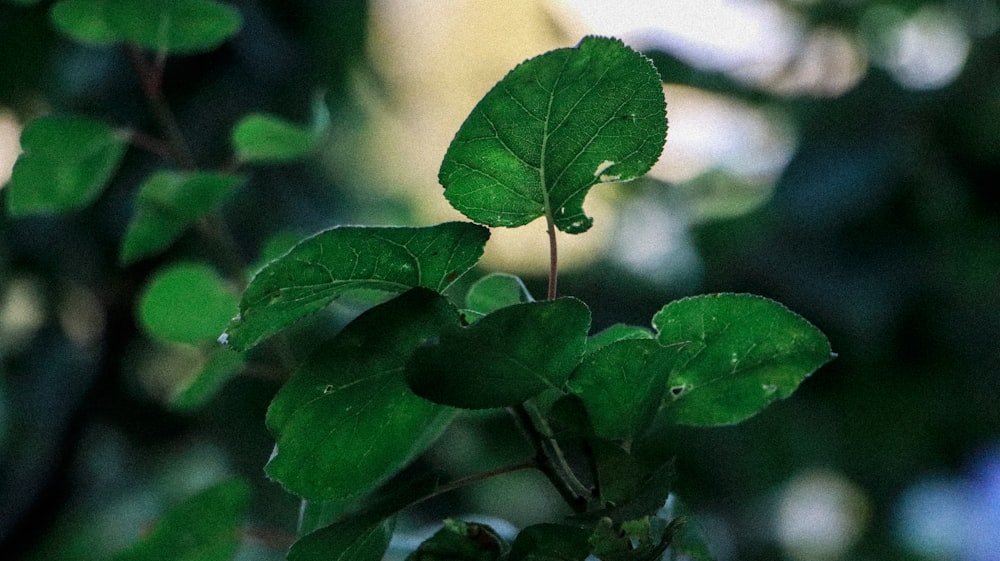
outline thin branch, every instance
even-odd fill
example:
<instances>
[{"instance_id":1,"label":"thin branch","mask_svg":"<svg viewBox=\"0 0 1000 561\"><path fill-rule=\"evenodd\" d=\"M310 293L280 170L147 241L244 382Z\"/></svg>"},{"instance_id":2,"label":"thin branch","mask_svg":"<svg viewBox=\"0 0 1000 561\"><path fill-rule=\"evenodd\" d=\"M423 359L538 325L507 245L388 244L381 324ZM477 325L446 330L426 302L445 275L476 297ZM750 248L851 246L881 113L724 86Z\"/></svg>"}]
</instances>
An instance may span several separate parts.
<instances>
[{"instance_id":1,"label":"thin branch","mask_svg":"<svg viewBox=\"0 0 1000 561\"><path fill-rule=\"evenodd\" d=\"M139 48L133 45L127 45L127 52L139 78L144 93L156 119L163 130L171 149L172 156L183 169L196 169L196 163L164 96L161 88L164 63L162 59L158 58L151 63Z\"/></svg>"},{"instance_id":2,"label":"thin branch","mask_svg":"<svg viewBox=\"0 0 1000 561\"><path fill-rule=\"evenodd\" d=\"M535 452L534 464L548 479L566 503L576 512L585 512L589 498L591 491L579 481L566 462L561 450L555 441L539 432L535 424L535 420L524 404L509 408L517 424Z\"/></svg>"}]
</instances>

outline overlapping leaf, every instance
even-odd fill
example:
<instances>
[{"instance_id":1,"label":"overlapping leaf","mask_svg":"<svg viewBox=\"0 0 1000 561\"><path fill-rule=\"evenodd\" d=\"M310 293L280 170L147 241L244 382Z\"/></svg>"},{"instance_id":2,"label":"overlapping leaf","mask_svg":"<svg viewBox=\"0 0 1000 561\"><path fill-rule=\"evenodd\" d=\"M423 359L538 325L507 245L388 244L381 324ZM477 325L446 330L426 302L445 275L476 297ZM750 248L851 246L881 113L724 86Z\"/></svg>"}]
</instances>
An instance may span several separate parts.
<instances>
[{"instance_id":1,"label":"overlapping leaf","mask_svg":"<svg viewBox=\"0 0 1000 561\"><path fill-rule=\"evenodd\" d=\"M474 314L485 315L504 307L534 301L521 279L516 276L504 273L493 273L476 281L470 288L466 296L466 308Z\"/></svg>"},{"instance_id":2,"label":"overlapping leaf","mask_svg":"<svg viewBox=\"0 0 1000 561\"><path fill-rule=\"evenodd\" d=\"M293 544L287 555L288 561L378 561L382 560L392 535L395 520L387 519L377 523L353 523L337 524L325 527L308 534Z\"/></svg>"},{"instance_id":3,"label":"overlapping leaf","mask_svg":"<svg viewBox=\"0 0 1000 561\"><path fill-rule=\"evenodd\" d=\"M236 305L236 297L227 287L215 271L207 265L195 263L178 263L156 274L150 282L140 300L138 314L142 327L152 336L163 341L196 345L215 340L221 327L225 325Z\"/></svg>"},{"instance_id":4,"label":"overlapping leaf","mask_svg":"<svg viewBox=\"0 0 1000 561\"><path fill-rule=\"evenodd\" d=\"M86 206L101 193L120 163L127 146L127 137L101 122L77 116L46 116L30 122L21 135L22 154L13 167L8 196L8 209L11 214L17 216L63 212Z\"/></svg>"},{"instance_id":5,"label":"overlapping leaf","mask_svg":"<svg viewBox=\"0 0 1000 561\"><path fill-rule=\"evenodd\" d=\"M120 255L121 261L126 264L160 252L166 248L192 223L208 215L236 189L242 179L235 175L211 172L191 172L161 171L152 175L145 180L139 190L136 213L126 233Z\"/></svg>"},{"instance_id":6,"label":"overlapping leaf","mask_svg":"<svg viewBox=\"0 0 1000 561\"><path fill-rule=\"evenodd\" d=\"M560 388L578 363L585 349L587 332L590 325L590 311L585 304L573 298L561 298L557 300L519 304L499 309L467 327L451 327L443 331L436 340L420 348L407 366L407 380L414 392L432 401L456 407L475 409L510 406L520 403L547 389Z\"/></svg>"},{"instance_id":7,"label":"overlapping leaf","mask_svg":"<svg viewBox=\"0 0 1000 561\"><path fill-rule=\"evenodd\" d=\"M344 498L367 493L394 474L437 437L453 414L452 410L419 398L409 391L403 378L404 364L418 347L437 337L444 327L458 323L458 311L445 298L429 290L417 288L367 311L352 322L331 341L323 345L277 394L268 410L267 425L277 440L276 451L266 468L268 474L295 494L314 500Z\"/></svg>"},{"instance_id":8,"label":"overlapping leaf","mask_svg":"<svg viewBox=\"0 0 1000 561\"><path fill-rule=\"evenodd\" d=\"M585 215L581 206L588 191L596 183L634 179L649 170L661 153L666 137L666 113L660 78L650 61L614 38L586 37L575 47L554 50L524 62L502 79L475 107L450 144L438 174L450 204L474 221L487 225L513 227L526 224L542 216L549 216L560 230L571 233L587 231L593 220Z\"/></svg>"},{"instance_id":9,"label":"overlapping leaf","mask_svg":"<svg viewBox=\"0 0 1000 561\"><path fill-rule=\"evenodd\" d=\"M669 304L656 314L653 320L659 343L676 350L678 361L669 379L665 411L676 423L707 426L737 423L757 413L773 401L788 397L805 378L833 357L829 343L824 335L807 321L778 303L762 297L745 294L717 294L682 299Z\"/></svg>"},{"instance_id":10,"label":"overlapping leaf","mask_svg":"<svg viewBox=\"0 0 1000 561\"><path fill-rule=\"evenodd\" d=\"M314 150L317 144L318 136L314 131L272 115L256 113L244 116L234 127L231 134L231 141L237 158L242 162L261 163L285 162L304 157Z\"/></svg>"},{"instance_id":11,"label":"overlapping leaf","mask_svg":"<svg viewBox=\"0 0 1000 561\"><path fill-rule=\"evenodd\" d=\"M482 254L490 232L481 226L456 222L421 228L361 227L340 227L325 231L304 240L280 258L270 263L255 276L242 297L239 316L231 322L222 338L238 351L250 348L261 339L282 329L299 319L323 308L344 292L355 289L370 289L399 292L418 286L441 291L472 267Z\"/></svg>"}]
</instances>

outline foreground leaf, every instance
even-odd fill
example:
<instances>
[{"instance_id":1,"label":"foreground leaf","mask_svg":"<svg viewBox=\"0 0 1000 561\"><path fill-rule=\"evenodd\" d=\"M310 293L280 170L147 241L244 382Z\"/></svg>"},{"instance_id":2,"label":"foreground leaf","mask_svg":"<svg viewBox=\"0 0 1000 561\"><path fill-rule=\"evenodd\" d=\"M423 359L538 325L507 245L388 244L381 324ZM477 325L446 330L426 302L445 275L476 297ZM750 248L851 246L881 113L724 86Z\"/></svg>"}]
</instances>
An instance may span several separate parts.
<instances>
[{"instance_id":1,"label":"foreground leaf","mask_svg":"<svg viewBox=\"0 0 1000 561\"><path fill-rule=\"evenodd\" d=\"M394 528L394 521L389 519L375 523L354 523L336 524L311 532L293 544L287 555L288 561L381 561L388 547Z\"/></svg>"},{"instance_id":2,"label":"foreground leaf","mask_svg":"<svg viewBox=\"0 0 1000 561\"><path fill-rule=\"evenodd\" d=\"M163 341L196 345L214 341L220 328L225 325L236 306L236 297L225 285L214 269L204 264L192 263L178 263L156 274L149 283L139 303L139 318L142 326L148 334Z\"/></svg>"},{"instance_id":3,"label":"foreground leaf","mask_svg":"<svg viewBox=\"0 0 1000 561\"><path fill-rule=\"evenodd\" d=\"M748 294L720 294L686 298L667 305L654 316L653 323L658 332L657 341L677 352L677 363L669 379L664 412L676 423L701 426L734 424L752 416L774 401L788 397L804 379L834 356L826 337L806 320L774 301Z\"/></svg>"},{"instance_id":4,"label":"foreground leaf","mask_svg":"<svg viewBox=\"0 0 1000 561\"><path fill-rule=\"evenodd\" d=\"M305 239L283 256L269 264L254 277L241 299L239 316L230 323L222 339L238 351L248 349L262 339L323 308L340 295L354 289L369 289L398 292L419 286L441 291L472 267L482 255L489 231L475 224L452 222L424 228L359 227L337 227Z\"/></svg>"},{"instance_id":5,"label":"foreground leaf","mask_svg":"<svg viewBox=\"0 0 1000 561\"><path fill-rule=\"evenodd\" d=\"M514 305L495 311L468 327L453 326L443 331L437 340L418 349L407 369L407 381L415 393L437 403L471 409L502 407L518 404L549 388L559 389L579 362L586 346L586 335L590 325L590 309L574 297Z\"/></svg>"},{"instance_id":6,"label":"foreground leaf","mask_svg":"<svg viewBox=\"0 0 1000 561\"><path fill-rule=\"evenodd\" d=\"M14 165L7 196L9 212L15 216L55 213L81 208L93 201L102 191L119 165L127 146L127 138L102 122L74 116L49 116L32 120L24 130L20 140L23 152Z\"/></svg>"},{"instance_id":7,"label":"foreground leaf","mask_svg":"<svg viewBox=\"0 0 1000 561\"><path fill-rule=\"evenodd\" d=\"M660 78L650 61L614 38L585 37L577 47L557 49L524 62L509 73L477 104L450 144L438 174L450 204L472 220L490 226L520 227L542 216L550 216L558 229L572 234L588 230L593 220L585 215L581 206L588 191L596 183L634 179L649 170L661 153L666 137L666 113Z\"/></svg>"},{"instance_id":8,"label":"foreground leaf","mask_svg":"<svg viewBox=\"0 0 1000 561\"><path fill-rule=\"evenodd\" d=\"M276 395L267 413L267 426L277 439L276 453L267 465L266 472L293 493L311 500L321 500L351 497L367 493L396 473L436 438L453 415L453 411L417 397L407 388L402 375L404 364L416 348L438 335L443 327L458 323L458 312L444 297L425 289L414 289L361 315L313 356Z\"/></svg>"},{"instance_id":9,"label":"foreground leaf","mask_svg":"<svg viewBox=\"0 0 1000 561\"><path fill-rule=\"evenodd\" d=\"M671 369L676 358L676 353L651 339L627 339L613 343L587 355L575 371L567 385L569 390L581 398L586 408L595 434L605 439L631 440L641 435L651 423L661 403Z\"/></svg>"},{"instance_id":10,"label":"foreground leaf","mask_svg":"<svg viewBox=\"0 0 1000 561\"><path fill-rule=\"evenodd\" d=\"M239 545L239 528L249 503L250 493L249 486L241 480L229 480L209 488L170 509L152 528L142 540L113 557L113 561L224 561L233 558Z\"/></svg>"},{"instance_id":11,"label":"foreground leaf","mask_svg":"<svg viewBox=\"0 0 1000 561\"><path fill-rule=\"evenodd\" d=\"M143 183L138 193L136 213L125 235L120 256L121 262L127 264L160 252L166 248L192 223L208 215L231 194L242 181L240 177L228 174L209 172L191 172L161 171L150 176Z\"/></svg>"}]
</instances>

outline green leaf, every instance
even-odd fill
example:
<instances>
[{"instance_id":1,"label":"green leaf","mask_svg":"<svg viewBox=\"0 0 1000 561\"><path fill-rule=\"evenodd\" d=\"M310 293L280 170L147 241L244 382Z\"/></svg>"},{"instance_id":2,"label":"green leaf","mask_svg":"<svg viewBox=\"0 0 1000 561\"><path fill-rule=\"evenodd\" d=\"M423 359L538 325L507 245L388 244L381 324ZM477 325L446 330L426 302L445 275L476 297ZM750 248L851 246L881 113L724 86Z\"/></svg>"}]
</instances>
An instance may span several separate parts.
<instances>
[{"instance_id":1,"label":"green leaf","mask_svg":"<svg viewBox=\"0 0 1000 561\"><path fill-rule=\"evenodd\" d=\"M119 165L127 146L127 138L102 122L75 116L49 116L32 120L24 130L20 140L23 152L14 165L7 197L9 212L15 216L64 212L86 206L99 195Z\"/></svg>"},{"instance_id":2,"label":"green leaf","mask_svg":"<svg viewBox=\"0 0 1000 561\"><path fill-rule=\"evenodd\" d=\"M583 400L595 434L606 439L631 440L642 435L652 422L661 404L667 381L677 354L652 339L626 339L608 345L586 355L571 377L567 385L568 389Z\"/></svg>"},{"instance_id":3,"label":"green leaf","mask_svg":"<svg viewBox=\"0 0 1000 561\"><path fill-rule=\"evenodd\" d=\"M516 276L504 273L492 273L474 282L466 296L466 309L480 315L486 315L501 308L516 304L534 301L521 279Z\"/></svg>"},{"instance_id":4,"label":"green leaf","mask_svg":"<svg viewBox=\"0 0 1000 561\"><path fill-rule=\"evenodd\" d=\"M512 545L508 561L584 561L590 553L590 547L588 541L592 531L578 527L559 524L542 523L527 527L520 531Z\"/></svg>"},{"instance_id":5,"label":"green leaf","mask_svg":"<svg viewBox=\"0 0 1000 561\"><path fill-rule=\"evenodd\" d=\"M105 15L108 24L122 40L156 52L179 54L190 54L211 51L239 32L242 22L239 12L231 6L210 0L106 0Z\"/></svg>"},{"instance_id":6,"label":"green leaf","mask_svg":"<svg viewBox=\"0 0 1000 561\"><path fill-rule=\"evenodd\" d=\"M241 480L229 480L210 487L172 508L157 521L143 539L113 557L113 561L227 561L236 554L239 544L239 529L250 498L250 487Z\"/></svg>"},{"instance_id":7,"label":"green leaf","mask_svg":"<svg viewBox=\"0 0 1000 561\"><path fill-rule=\"evenodd\" d=\"M211 172L188 172L162 171L149 176L141 186L138 195L136 213L125 235L120 255L121 263L127 264L160 252L169 246L192 223L208 215L232 193L242 181L240 177L228 174Z\"/></svg>"},{"instance_id":8,"label":"green leaf","mask_svg":"<svg viewBox=\"0 0 1000 561\"><path fill-rule=\"evenodd\" d=\"M502 407L518 404L549 388L560 388L579 362L584 350L590 322L590 309L575 298L561 298L556 300L520 304L499 309L467 327L454 326L442 331L438 340L420 347L407 367L407 381L415 393L437 403L471 409Z\"/></svg>"},{"instance_id":9,"label":"green leaf","mask_svg":"<svg viewBox=\"0 0 1000 561\"><path fill-rule=\"evenodd\" d=\"M647 516L640 519L626 521L616 526L608 517L599 520L590 539L592 554L603 561L658 561L669 544L670 528L668 522L660 518Z\"/></svg>"},{"instance_id":10,"label":"green leaf","mask_svg":"<svg viewBox=\"0 0 1000 561\"><path fill-rule=\"evenodd\" d=\"M258 341L283 329L297 320L322 309L345 292L356 289L370 289L399 292L418 286L441 291L472 267L482 255L490 231L474 224L453 222L422 228L359 227L337 227L303 240L282 257L270 263L256 274L242 297L239 316L233 320L220 340L229 344L236 350L245 350L255 345Z\"/></svg>"},{"instance_id":11,"label":"green leaf","mask_svg":"<svg viewBox=\"0 0 1000 561\"><path fill-rule=\"evenodd\" d=\"M210 266L194 263L179 263L157 273L149 283L139 303L139 318L142 326L149 335L164 341L197 345L215 340L219 331L232 315L237 303L235 296Z\"/></svg>"},{"instance_id":12,"label":"green leaf","mask_svg":"<svg viewBox=\"0 0 1000 561\"><path fill-rule=\"evenodd\" d=\"M291 123L273 115L261 114L251 114L242 118L232 130L231 140L237 158L242 162L255 163L286 162L307 156L316 148L318 137L308 128Z\"/></svg>"},{"instance_id":13,"label":"green leaf","mask_svg":"<svg viewBox=\"0 0 1000 561\"><path fill-rule=\"evenodd\" d=\"M109 46L119 41L120 37L108 23L106 15L107 0L64 0L54 4L50 12L50 18L56 28L76 40L83 43L100 46Z\"/></svg>"},{"instance_id":14,"label":"green leaf","mask_svg":"<svg viewBox=\"0 0 1000 561\"><path fill-rule=\"evenodd\" d=\"M617 444L604 439L590 439L589 443L593 454L602 505L612 508L624 505L637 498L642 491L643 479L646 475L639 461Z\"/></svg>"},{"instance_id":15,"label":"green leaf","mask_svg":"<svg viewBox=\"0 0 1000 561\"><path fill-rule=\"evenodd\" d=\"M446 519L442 528L430 538L421 543L417 550L407 557L407 561L496 561L508 549L507 545L491 527L477 523L468 523L460 520Z\"/></svg>"},{"instance_id":16,"label":"green leaf","mask_svg":"<svg viewBox=\"0 0 1000 561\"><path fill-rule=\"evenodd\" d=\"M322 528L308 534L296 542L290 549L287 556L288 561L381 561L389 544L394 528L394 520L390 519L373 524L362 524L356 523L336 524Z\"/></svg>"},{"instance_id":17,"label":"green leaf","mask_svg":"<svg viewBox=\"0 0 1000 561\"><path fill-rule=\"evenodd\" d=\"M612 343L623 340L638 339L652 339L656 336L649 328L624 324L619 323L611 326L589 337L587 344L587 352L592 353Z\"/></svg>"},{"instance_id":18,"label":"green leaf","mask_svg":"<svg viewBox=\"0 0 1000 561\"><path fill-rule=\"evenodd\" d=\"M668 381L665 412L673 421L681 424L701 426L733 424L753 416L774 401L788 397L806 377L833 358L828 340L817 328L780 304L762 297L744 294L718 294L688 298L670 303L655 315L653 323L658 331L657 341L678 353L678 361Z\"/></svg>"},{"instance_id":19,"label":"green leaf","mask_svg":"<svg viewBox=\"0 0 1000 561\"><path fill-rule=\"evenodd\" d=\"M323 345L277 394L268 410L267 425L277 440L276 452L266 467L268 475L296 494L312 500L344 498L367 493L396 473L436 438L453 416L453 411L419 398L409 391L402 377L403 367L416 348L437 336L443 327L458 323L458 312L444 297L425 289L413 289L360 315L327 344Z\"/></svg>"},{"instance_id":20,"label":"green leaf","mask_svg":"<svg viewBox=\"0 0 1000 561\"><path fill-rule=\"evenodd\" d=\"M509 73L478 103L451 142L438 174L450 204L472 220L490 226L520 227L542 216L550 216L559 230L578 234L590 228L593 220L585 215L581 206L588 191L596 183L634 179L649 170L661 153L666 137L666 111L660 78L650 61L615 38L585 37L577 47L554 50L524 62Z\"/></svg>"},{"instance_id":21,"label":"green leaf","mask_svg":"<svg viewBox=\"0 0 1000 561\"><path fill-rule=\"evenodd\" d=\"M217 347L209 351L201 367L181 383L173 388L173 393L169 399L170 408L180 411L193 411L199 409L220 392L223 386L243 369L244 363L242 355L226 351Z\"/></svg>"}]
</instances>

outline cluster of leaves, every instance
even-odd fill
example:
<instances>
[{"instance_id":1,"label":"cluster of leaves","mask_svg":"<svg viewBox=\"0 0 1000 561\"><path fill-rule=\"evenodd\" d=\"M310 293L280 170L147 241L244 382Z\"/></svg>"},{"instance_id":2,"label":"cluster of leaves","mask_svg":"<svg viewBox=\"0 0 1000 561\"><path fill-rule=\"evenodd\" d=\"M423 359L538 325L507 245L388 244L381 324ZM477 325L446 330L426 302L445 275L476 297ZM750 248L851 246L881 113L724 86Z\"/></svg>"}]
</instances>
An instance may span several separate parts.
<instances>
[{"instance_id":1,"label":"cluster of leaves","mask_svg":"<svg viewBox=\"0 0 1000 561\"><path fill-rule=\"evenodd\" d=\"M600 183L632 180L648 171L662 151L668 126L660 78L650 61L615 39L587 37L578 46L551 51L518 65L480 101L456 135L441 165L439 179L451 204L470 220L423 227L336 227L303 240L255 273L240 300L210 264L177 263L153 277L139 306L140 320L153 337L202 352L200 371L172 400L177 407L197 407L243 367L243 355L226 349L245 352L351 291L375 291L385 296L315 350L274 397L265 421L277 443L265 473L304 501L299 538L289 550L289 560L383 558L397 513L424 499L489 476L530 467L542 471L576 514L571 519L524 528L510 544L487 526L452 519L410 555L413 560L582 561L590 555L606 561L654 560L670 552L701 556L674 509L667 508L672 474L669 465L649 465L642 460L642 444L663 423L709 426L738 423L793 392L800 382L832 357L828 341L814 326L774 301L746 294L710 294L665 304L647 326L620 325L592 334L590 308L581 300L556 295L557 233L580 234L593 224L582 208L589 189ZM46 116L27 125L8 194L8 212L15 216L69 211L90 204L109 182L136 133L81 116ZM165 56L211 50L240 30L240 17L231 7L209 0L62 0L51 8L53 24L77 41L104 46L123 44L132 49L144 84L155 86ZM234 171L200 171L161 106L165 153L180 167L152 173L137 190L135 215L121 244L121 261L125 265L163 252L186 228L205 225L243 181ZM393 478L430 446L461 410L509 409L535 453L521 464L451 482L434 477L401 483ZM123 559L135 559L178 541L212 549L212 558L227 559L247 490L231 481L206 491L171 513ZM548 295L537 301L516 276L484 275L460 298L447 289L482 257L490 227L518 227L542 217L548 223L551 265ZM268 115L249 115L234 126L231 137L237 165L287 161L305 156L317 145L325 122L321 110L312 129ZM161 104L154 87L147 88L151 104ZM156 140L144 137L136 143L156 146Z\"/></svg>"}]
</instances>

